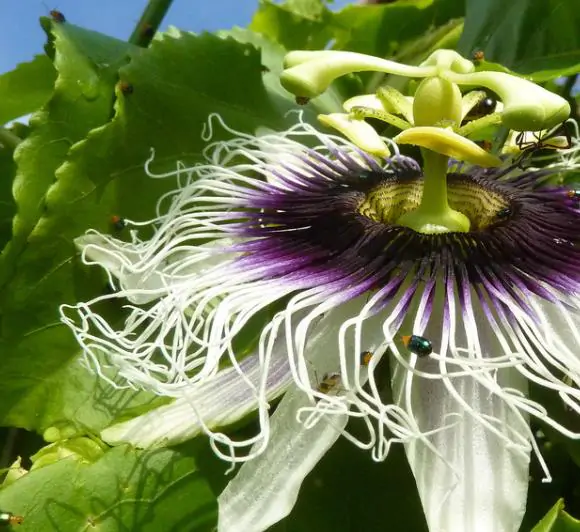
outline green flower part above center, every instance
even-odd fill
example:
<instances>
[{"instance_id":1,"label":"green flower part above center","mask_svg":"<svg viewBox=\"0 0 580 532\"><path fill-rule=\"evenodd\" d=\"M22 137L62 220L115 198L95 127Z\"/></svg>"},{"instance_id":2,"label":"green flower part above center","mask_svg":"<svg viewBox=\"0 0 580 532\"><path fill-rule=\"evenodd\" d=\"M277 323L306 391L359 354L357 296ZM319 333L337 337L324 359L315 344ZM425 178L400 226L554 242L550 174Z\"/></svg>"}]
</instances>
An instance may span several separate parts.
<instances>
[{"instance_id":1,"label":"green flower part above center","mask_svg":"<svg viewBox=\"0 0 580 532\"><path fill-rule=\"evenodd\" d=\"M552 127L569 118L570 107L566 100L528 81L509 74L492 71L474 72L474 65L453 50L437 50L419 66L411 66L352 52L324 51L313 52L299 51L288 54L285 61L286 70L281 75L281 85L299 97L312 98L322 93L334 79L348 73L362 71L375 71L413 78L423 78L412 97L406 96L389 87L379 89L376 94L356 96L344 103L345 112L318 116L322 123L338 130L364 151L380 158L388 157L390 153L388 146L374 128L364 121L368 118L377 119L403 131L393 140L400 144L413 144L421 147L424 170L424 183L422 196L415 207L402 213L397 220L398 224L426 234L470 231L472 222L462 209L448 199L447 170L450 157L483 167L497 167L501 165L501 158L483 149L467 137L477 131L492 125L502 125L520 131L535 131ZM493 89L501 101L490 115L477 118L462 126L467 113L487 94L482 91L472 91L463 97L459 86Z\"/></svg>"},{"instance_id":2,"label":"green flower part above center","mask_svg":"<svg viewBox=\"0 0 580 532\"><path fill-rule=\"evenodd\" d=\"M570 113L569 103L559 96L525 79L502 72L490 71L473 72L474 67L472 63L453 50L437 50L419 66L409 66L367 55L350 52L330 51L300 51L290 52L285 59L285 69L281 75L281 83L287 90L300 97L312 98L322 94L335 79L349 73L365 71L374 71L412 78L438 78L456 86L463 86L471 88L482 87L494 91L499 97L503 105L502 120L505 126L518 131L536 131L553 127L567 119ZM427 98L426 93L420 98Z\"/></svg>"}]
</instances>

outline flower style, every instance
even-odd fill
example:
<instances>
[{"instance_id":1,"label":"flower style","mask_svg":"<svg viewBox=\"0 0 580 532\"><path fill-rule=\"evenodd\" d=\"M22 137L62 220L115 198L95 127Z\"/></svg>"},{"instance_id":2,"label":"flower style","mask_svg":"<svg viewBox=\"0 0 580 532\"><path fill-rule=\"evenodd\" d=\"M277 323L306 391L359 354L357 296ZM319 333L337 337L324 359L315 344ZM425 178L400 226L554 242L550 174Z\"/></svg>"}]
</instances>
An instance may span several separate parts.
<instances>
[{"instance_id":1,"label":"flower style","mask_svg":"<svg viewBox=\"0 0 580 532\"><path fill-rule=\"evenodd\" d=\"M77 240L85 263L103 266L116 292L61 309L63 321L70 326L95 371L106 378L109 365L129 384L175 399L172 403L102 432L109 443L128 442L145 447L186 440L200 433L208 434L215 452L227 461L245 463L221 495L219 531L264 530L290 512L304 477L341 434L384 461L393 442L404 444L431 530L516 531L525 509L530 453L543 462L528 423L532 415L569 437L580 436L551 417L545 406L527 396L529 382L557 393L568 408L580 413L579 311L580 249L578 199L566 187L547 183L550 177L576 167L577 144L540 168L521 169L519 163L480 154L459 134L461 96L449 106L454 125L436 125L442 116L426 117L416 94L408 130L412 142L422 146L423 165L400 153L397 143L383 139L380 157L363 148L368 144L321 133L302 121L287 131L254 136L232 131L217 117L210 119L209 138L217 120L234 138L210 144L205 152L207 163L166 174L177 178L178 188L160 200L152 238L141 241L137 229L146 223L126 222L134 228L130 243L93 231ZM431 95L441 87L445 99L466 76L492 73L454 72L428 62L407 75L426 77L425 91ZM257 410L260 432L245 441L234 441L221 428ZM128 299L122 326L116 330L98 311L99 303L109 299ZM534 106L531 122L536 129L554 126L553 112L545 121ZM366 439L349 432L348 419L359 418L367 428ZM509 124L527 124L525 115L514 118L513 99L506 95ZM389 368L393 400L388 400L380 377L382 368ZM450 150L461 160L483 157L485 166L449 163ZM401 335L415 335L429 346L427 352L418 351ZM379 137L356 124L358 133L374 143ZM318 66L332 64L320 52L310 58ZM295 66L313 66L302 56L294 56ZM283 395L272 415L271 400ZM551 106L557 100L536 91ZM318 86L302 96L315 97ZM480 490L472 489L476 474Z\"/></svg>"}]
</instances>

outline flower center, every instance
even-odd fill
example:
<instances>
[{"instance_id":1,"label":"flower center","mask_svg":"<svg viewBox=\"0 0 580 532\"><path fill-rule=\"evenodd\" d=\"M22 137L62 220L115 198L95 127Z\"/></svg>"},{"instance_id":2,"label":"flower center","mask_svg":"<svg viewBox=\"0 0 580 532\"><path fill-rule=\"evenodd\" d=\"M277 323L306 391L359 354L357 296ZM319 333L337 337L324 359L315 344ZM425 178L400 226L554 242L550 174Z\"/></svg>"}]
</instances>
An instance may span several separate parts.
<instances>
[{"instance_id":1,"label":"flower center","mask_svg":"<svg viewBox=\"0 0 580 532\"><path fill-rule=\"evenodd\" d=\"M451 208L462 213L469 219L471 231L483 230L508 218L511 214L510 200L502 194L473 181L460 174L448 174L447 181L448 202ZM365 192L365 197L357 208L358 213L373 221L388 225L398 225L397 221L405 214L414 211L419 207L423 193L424 181L422 177L404 180L388 179L373 185Z\"/></svg>"}]
</instances>

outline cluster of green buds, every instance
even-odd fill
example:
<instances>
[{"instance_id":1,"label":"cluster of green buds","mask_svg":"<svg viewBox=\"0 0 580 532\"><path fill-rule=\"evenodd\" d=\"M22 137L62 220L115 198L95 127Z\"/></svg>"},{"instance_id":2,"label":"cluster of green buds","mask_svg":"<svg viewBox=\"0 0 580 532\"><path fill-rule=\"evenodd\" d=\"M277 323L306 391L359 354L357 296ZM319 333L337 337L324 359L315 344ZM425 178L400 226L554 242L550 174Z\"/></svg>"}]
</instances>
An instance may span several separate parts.
<instances>
[{"instance_id":1,"label":"cluster of green buds","mask_svg":"<svg viewBox=\"0 0 580 532\"><path fill-rule=\"evenodd\" d=\"M479 131L492 125L501 125L516 132L539 131L555 127L569 118L570 106L566 100L525 79L504 72L492 71L476 71L473 63L452 50L439 50L431 54L420 66L411 66L359 53L335 51L295 51L287 54L281 80L283 86L303 101L316 97L323 93L336 78L354 72L370 71L421 79L413 96L406 96L391 87L382 87L376 93L356 96L343 103L344 112L318 116L321 122L338 130L356 145L368 153L387 158L390 154L387 144L365 118L374 118L402 130L393 140L398 144L411 144L421 147L424 174L423 197L418 208L403 215L397 223L423 233L466 232L470 230L470 221L464 214L451 208L447 200L446 174L450 158L485 167L500 166L502 162L500 158L482 148L468 137ZM489 89L497 95L499 102L494 112L461 125L468 113L488 96L481 88ZM464 96L459 87L470 89Z\"/></svg>"}]
</instances>

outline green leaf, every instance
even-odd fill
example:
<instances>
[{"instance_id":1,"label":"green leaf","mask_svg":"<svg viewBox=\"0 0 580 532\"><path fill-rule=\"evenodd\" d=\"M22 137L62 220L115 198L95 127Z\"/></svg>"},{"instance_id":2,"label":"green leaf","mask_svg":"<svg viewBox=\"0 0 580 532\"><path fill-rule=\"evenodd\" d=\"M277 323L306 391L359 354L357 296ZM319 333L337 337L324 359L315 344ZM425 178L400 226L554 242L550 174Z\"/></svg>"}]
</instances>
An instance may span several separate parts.
<instances>
[{"instance_id":1,"label":"green leaf","mask_svg":"<svg viewBox=\"0 0 580 532\"><path fill-rule=\"evenodd\" d=\"M332 3L333 0L286 0L283 5L286 10L304 18L315 20L319 19L327 10L325 5L328 3Z\"/></svg>"},{"instance_id":2,"label":"green leaf","mask_svg":"<svg viewBox=\"0 0 580 532\"><path fill-rule=\"evenodd\" d=\"M24 516L21 531L61 530L65 531L98 529L103 532L125 530L156 532L162 530L193 530L201 532L212 530L217 520L217 503L209 487L198 471L194 458L176 450L160 450L144 452L127 447L119 447L110 450L94 463L87 463L70 457L31 471L0 492L0 508Z\"/></svg>"},{"instance_id":3,"label":"green leaf","mask_svg":"<svg viewBox=\"0 0 580 532\"><path fill-rule=\"evenodd\" d=\"M106 190L115 196L116 211L102 210L100 222L92 226L106 230L111 213L139 220L154 216L154 207L161 194L175 187L176 179L152 179L145 174L144 165L153 148L156 156L152 166L154 173L175 170L178 160L188 166L200 161L207 142L201 138L210 113L217 113L232 129L253 133L258 126L283 128L283 118L272 103L263 83L259 54L252 46L206 34L198 36L173 30L154 40L149 48L132 57L131 62L120 71L125 93L118 86L114 117L108 124L94 131L70 153L69 162L62 168L61 179L71 186L77 175L85 176L91 184L94 201ZM231 136L223 128L214 124L212 141ZM62 204L59 191L54 189L54 200Z\"/></svg>"},{"instance_id":4,"label":"green leaf","mask_svg":"<svg viewBox=\"0 0 580 532\"><path fill-rule=\"evenodd\" d=\"M360 84L356 84L351 80L341 78L319 97L313 99L304 106L299 106L295 101L294 96L284 89L280 82L280 75L283 70L283 60L287 50L279 44L267 38L260 34L243 28L236 27L231 30L219 33L225 37L230 36L240 42L252 44L261 51L262 72L263 82L267 91L280 114L284 115L292 110L303 112L303 119L318 127L321 127L316 118L317 114L324 113L342 112L342 102L358 93L361 88ZM296 115L290 119L296 121Z\"/></svg>"},{"instance_id":5,"label":"green leaf","mask_svg":"<svg viewBox=\"0 0 580 532\"><path fill-rule=\"evenodd\" d=\"M464 2L459 0L411 0L382 5L349 5L335 15L332 22L335 28L336 43L333 48L349 50L384 57L391 57L397 54L404 45L433 31L433 28L445 25L455 18L462 17L464 13Z\"/></svg>"},{"instance_id":6,"label":"green leaf","mask_svg":"<svg viewBox=\"0 0 580 532\"><path fill-rule=\"evenodd\" d=\"M30 233L44 211L44 195L54 180L56 170L64 160L71 146L86 135L93 128L101 125L109 118L112 108L113 93L112 89L116 80L118 68L125 60L129 45L105 36L67 24L43 22L47 31L54 40L55 54L55 65L58 75L53 96L43 109L31 118L32 132L26 140L20 144L15 154L18 170L14 185L14 194L18 207L18 214L14 221L14 239L10 246L2 251L0 274L0 286L5 283ZM91 49L94 44L94 56L86 55ZM109 50L109 58L105 63L105 50Z\"/></svg>"},{"instance_id":7,"label":"green leaf","mask_svg":"<svg viewBox=\"0 0 580 532\"><path fill-rule=\"evenodd\" d=\"M56 76L56 72L52 63L46 55L38 55L32 61L20 64L12 71L0 75L0 124L4 124L9 121L33 112L40 108L49 98L52 93Z\"/></svg>"},{"instance_id":8,"label":"green leaf","mask_svg":"<svg viewBox=\"0 0 580 532\"><path fill-rule=\"evenodd\" d=\"M537 444L551 476L550 482L545 482L545 473L542 466L533 459L530 466L530 481L525 518L521 530L531 530L534 526L549 509L551 502L565 494L568 501L568 494L575 493L579 486L578 481L580 477L580 444L577 440L563 435L550 424L534 419L532 426L532 430L535 436ZM577 413L565 404L557 392L530 381L529 386L529 393L530 399L542 405L546 410L550 419L573 432L579 432L579 419ZM575 513L578 508L572 507Z\"/></svg>"},{"instance_id":9,"label":"green leaf","mask_svg":"<svg viewBox=\"0 0 580 532\"><path fill-rule=\"evenodd\" d=\"M333 36L333 14L320 2L307 2L297 6L296 2L279 5L268 1L261 3L250 25L250 29L265 36L269 39L282 45L288 50L297 49L312 50L325 48Z\"/></svg>"},{"instance_id":10,"label":"green leaf","mask_svg":"<svg viewBox=\"0 0 580 532\"><path fill-rule=\"evenodd\" d=\"M153 41L151 48L130 51L131 62L120 71L122 83L116 85L114 108L103 106L102 126L77 133L85 136L58 154L50 153L50 173L56 165L56 179L45 196L46 212L26 241L27 247L14 263L17 269L3 298L5 339L2 347L5 363L0 390L0 413L6 414L21 400L25 400L8 418L22 426L43 430L49 425L63 419L92 428L109 422L90 408L75 415L65 406L73 389L61 383L79 377L64 371L48 378L70 359L78 355L78 346L68 328L59 323L58 304L86 300L101 294L105 280L96 268L79 267L72 241L90 227L111 232L110 218L112 214L143 220L154 215L156 202L163 193L175 187L176 179L153 179L145 175L144 165L153 146L156 156L152 169L157 172L175 170L178 161L191 165L201 160L201 152L208 143L200 137L209 113L218 112L230 127L250 133L260 126L282 129L286 121L273 103L263 83L259 53L252 46L210 35L197 36L172 30ZM38 160L47 144L52 147L47 134L28 144L27 160ZM103 311L113 321L120 318L119 303L110 302ZM62 112L73 115L78 102L61 99ZM222 127L215 126L213 140L230 136ZM36 419L38 403L47 400L40 419ZM57 127L47 116L46 127ZM58 57L60 43L58 37L55 43Z\"/></svg>"},{"instance_id":11,"label":"green leaf","mask_svg":"<svg viewBox=\"0 0 580 532\"><path fill-rule=\"evenodd\" d=\"M150 409L166 404L169 400L147 392L124 388L115 388L86 367L79 358L75 357L60 369L26 390L19 402L7 415L4 421L7 424L43 433L48 442L79 435L88 434L97 434L110 424L141 414ZM115 380L113 370L104 372L110 379Z\"/></svg>"},{"instance_id":12,"label":"green leaf","mask_svg":"<svg viewBox=\"0 0 580 532\"><path fill-rule=\"evenodd\" d=\"M459 18L454 18L442 25L402 45L393 57L395 61L413 65L417 65L421 63L436 50L441 48L454 49L463 30L463 20Z\"/></svg>"},{"instance_id":13,"label":"green leaf","mask_svg":"<svg viewBox=\"0 0 580 532\"><path fill-rule=\"evenodd\" d=\"M398 53L402 47L432 31L433 27L443 26L455 18L463 16L464 12L463 2L459 0L412 0L384 5L351 5L336 13L329 11L322 2L311 1L299 2L289 2L278 6L269 0L261 4L252 21L251 29L284 46L287 50L298 49L322 49L331 44L333 49L347 50L384 57L390 57Z\"/></svg>"},{"instance_id":14,"label":"green leaf","mask_svg":"<svg viewBox=\"0 0 580 532\"><path fill-rule=\"evenodd\" d=\"M77 461L83 463L93 463L102 457L106 449L106 445L99 440L86 437L72 437L74 438L65 439L50 444L42 448L29 458L33 463L30 471L56 463L64 458L71 457Z\"/></svg>"},{"instance_id":15,"label":"green leaf","mask_svg":"<svg viewBox=\"0 0 580 532\"><path fill-rule=\"evenodd\" d=\"M571 532L580 531L580 522L573 518L564 511L564 502L561 498L550 510L546 515L532 530L532 532Z\"/></svg>"},{"instance_id":16,"label":"green leaf","mask_svg":"<svg viewBox=\"0 0 580 532\"><path fill-rule=\"evenodd\" d=\"M92 129L106 123L112 112L113 90L119 66L125 62L129 45L102 35L67 24L52 24L44 20L54 39L54 61L58 76L52 98L31 120L31 133L19 146L15 153L17 169L13 192L18 208L13 224L13 237L3 250L0 259L0 304L2 311L0 349L3 355L3 365L0 385L0 420L28 389L38 385L76 352L76 345L68 330L58 322L58 304L72 299L75 270L72 258L76 254L71 238L84 230L91 219L91 207L86 201L82 206L82 217L74 219L77 208L72 199L87 193L87 181L80 175L74 178L74 192L60 199L64 205L56 206L46 198L47 191L53 184L59 168L67 157L70 149ZM102 212L107 199L101 196L98 211ZM60 219L60 226L49 222L55 219Z\"/></svg>"},{"instance_id":17,"label":"green leaf","mask_svg":"<svg viewBox=\"0 0 580 532\"><path fill-rule=\"evenodd\" d=\"M466 4L466 15L464 32L459 44L459 51L468 57L476 48L484 51L486 60L501 64L536 81L543 81L575 73L580 71L580 35L577 30L580 25L580 11L576 0L514 0L508 3L501 0L468 0Z\"/></svg>"}]
</instances>

